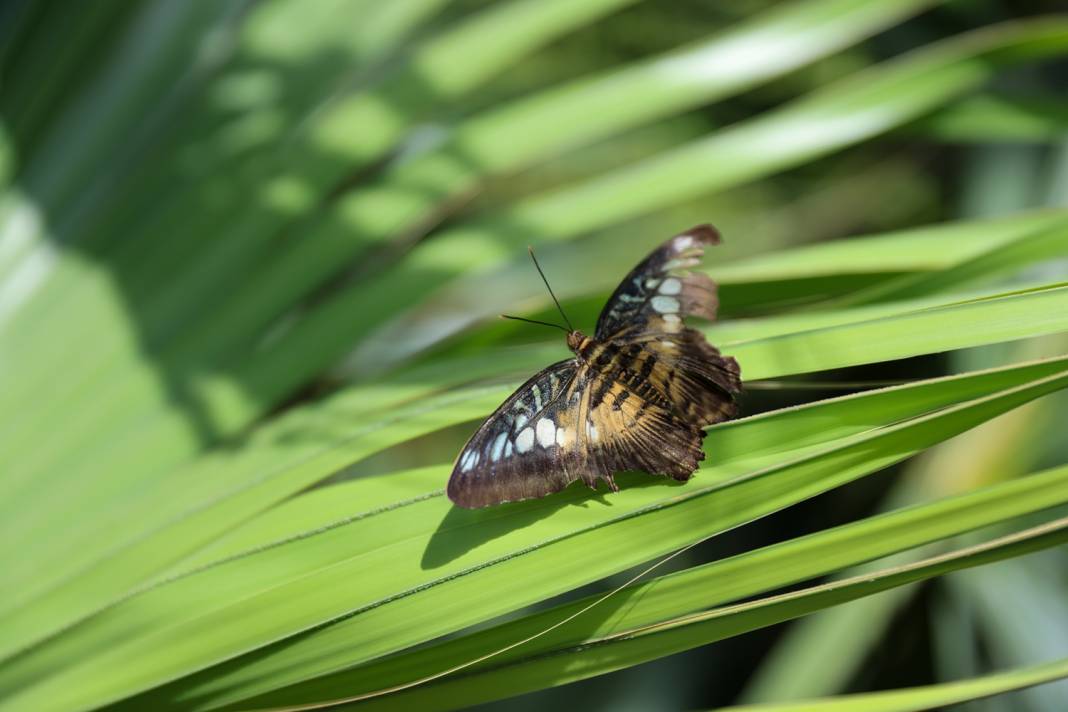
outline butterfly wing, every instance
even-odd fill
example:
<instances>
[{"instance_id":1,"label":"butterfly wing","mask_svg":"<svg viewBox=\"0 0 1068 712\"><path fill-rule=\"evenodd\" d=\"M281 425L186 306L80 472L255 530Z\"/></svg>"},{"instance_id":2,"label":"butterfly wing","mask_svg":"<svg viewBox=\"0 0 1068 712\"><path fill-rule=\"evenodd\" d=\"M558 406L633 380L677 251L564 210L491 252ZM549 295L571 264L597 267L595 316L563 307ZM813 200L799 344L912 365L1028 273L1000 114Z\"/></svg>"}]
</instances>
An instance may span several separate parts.
<instances>
[{"instance_id":1,"label":"butterfly wing","mask_svg":"<svg viewBox=\"0 0 1068 712\"><path fill-rule=\"evenodd\" d=\"M681 323L684 316L699 316L710 320L715 318L718 302L716 285L706 274L685 271L698 263L706 245L719 244L719 233L710 226L703 224L667 240L629 273L610 298L599 319L596 334L599 340L612 342L628 353L631 370L641 372L671 404L675 414L701 427L728 419L736 413L735 396L741 391L740 370L734 358L724 357L699 332Z\"/></svg>"},{"instance_id":2,"label":"butterfly wing","mask_svg":"<svg viewBox=\"0 0 1068 712\"><path fill-rule=\"evenodd\" d=\"M539 497L561 490L581 475L579 468L582 458L575 455L577 414L588 371L573 358L549 366L522 385L478 429L458 455L447 488L447 494L454 503L469 508Z\"/></svg>"},{"instance_id":3,"label":"butterfly wing","mask_svg":"<svg viewBox=\"0 0 1068 712\"><path fill-rule=\"evenodd\" d=\"M613 473L625 470L641 470L651 474L666 475L685 482L704 458L701 442L705 434L699 427L679 417L650 381L637 378L617 379L602 373L590 373L587 387L580 401L579 417L581 450L587 454L587 465L583 479L593 488L598 478L604 479L613 490L618 490L612 478Z\"/></svg>"},{"instance_id":4,"label":"butterfly wing","mask_svg":"<svg viewBox=\"0 0 1068 712\"><path fill-rule=\"evenodd\" d=\"M609 300L598 321L596 339L613 345L596 369L574 358L554 364L527 381L483 423L459 454L446 490L452 502L470 508L544 496L562 489L579 478L592 487L602 478L615 490L614 472L637 469L686 481L703 458L701 427L734 416L734 395L741 390L738 364L707 343L701 333L682 325L683 316L716 317L716 285L705 274L684 272L698 262L705 246L719 242L718 232L709 226L698 226L665 242L628 274Z\"/></svg>"},{"instance_id":5,"label":"butterfly wing","mask_svg":"<svg viewBox=\"0 0 1068 712\"><path fill-rule=\"evenodd\" d=\"M562 489L579 478L594 489L600 477L617 490L612 475L623 470L641 470L687 480L704 456L701 446L702 430L677 417L649 383L629 385L598 373L573 359L552 365L524 384L487 419L459 453L447 489L448 497L459 506L472 508L544 496Z\"/></svg>"},{"instance_id":6,"label":"butterfly wing","mask_svg":"<svg viewBox=\"0 0 1068 712\"><path fill-rule=\"evenodd\" d=\"M682 330L682 317L688 315L698 316L711 320L715 318L718 302L715 283L704 273L686 273L686 269L698 264L706 245L719 244L719 233L710 225L700 225L669 239L651 253L624 278L606 304L598 320L594 337L600 341L618 339L623 335L637 335L649 333L673 333Z\"/></svg>"}]
</instances>

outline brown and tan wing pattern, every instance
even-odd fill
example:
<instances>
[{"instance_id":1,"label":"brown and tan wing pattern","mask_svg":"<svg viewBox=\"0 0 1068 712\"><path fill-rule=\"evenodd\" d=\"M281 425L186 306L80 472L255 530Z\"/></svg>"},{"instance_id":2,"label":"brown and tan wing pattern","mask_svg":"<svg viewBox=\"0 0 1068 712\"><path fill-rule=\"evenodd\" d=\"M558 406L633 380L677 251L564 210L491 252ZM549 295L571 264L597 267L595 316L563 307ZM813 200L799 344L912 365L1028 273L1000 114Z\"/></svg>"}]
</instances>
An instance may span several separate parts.
<instances>
[{"instance_id":1,"label":"brown and tan wing pattern","mask_svg":"<svg viewBox=\"0 0 1068 712\"><path fill-rule=\"evenodd\" d=\"M715 318L718 303L715 283L706 274L686 272L687 268L697 265L706 245L719 244L719 233L710 225L699 225L666 241L652 252L625 277L607 302L598 320L595 336L599 341L635 336L648 333L672 333L683 330L682 317L692 315L711 320Z\"/></svg>"},{"instance_id":2,"label":"brown and tan wing pattern","mask_svg":"<svg viewBox=\"0 0 1068 712\"><path fill-rule=\"evenodd\" d=\"M735 398L742 390L739 367L735 359L721 355L718 349L710 345L699 331L687 327L676 333L651 336L629 343L627 348L640 347L642 363L648 374L648 380L670 403L674 412L688 421L702 427L733 418L737 410Z\"/></svg>"},{"instance_id":3,"label":"brown and tan wing pattern","mask_svg":"<svg viewBox=\"0 0 1068 712\"><path fill-rule=\"evenodd\" d=\"M618 489L613 480L613 473L626 470L640 470L648 473L668 476L681 481L688 480L704 456L701 444L704 434L701 429L675 415L670 406L649 382L627 382L591 372L585 393L580 402L579 414L581 451L586 453L587 463L583 480L593 488L598 478L604 479L613 491Z\"/></svg>"},{"instance_id":4,"label":"brown and tan wing pattern","mask_svg":"<svg viewBox=\"0 0 1068 712\"><path fill-rule=\"evenodd\" d=\"M448 497L458 505L470 508L543 496L561 490L580 476L575 455L578 406L581 400L587 369L573 358L549 366L522 385L478 429L458 455L447 488Z\"/></svg>"},{"instance_id":5,"label":"brown and tan wing pattern","mask_svg":"<svg viewBox=\"0 0 1068 712\"><path fill-rule=\"evenodd\" d=\"M446 490L451 500L462 507L473 508L539 497L558 491L579 479L594 489L601 478L615 491L614 473L625 470L638 470L686 481L704 456L701 446L703 431L673 414L670 406L650 383L627 384L597 373L572 359L549 367L518 389L475 433L457 458Z\"/></svg>"},{"instance_id":6,"label":"brown and tan wing pattern","mask_svg":"<svg viewBox=\"0 0 1068 712\"><path fill-rule=\"evenodd\" d=\"M685 315L714 319L717 305L716 284L704 274L685 271L698 263L705 245L718 243L718 233L708 225L698 226L667 241L630 272L613 294L599 318L594 341L578 335L586 346L572 346L581 357L552 365L524 384L478 429L459 454L447 487L448 497L458 505L471 508L544 496L580 479L593 488L601 478L615 491L614 472L639 470L687 481L705 455L702 449L703 427L734 416L736 395L741 389L739 367L733 358L722 356L699 332L682 324Z\"/></svg>"},{"instance_id":7,"label":"brown and tan wing pattern","mask_svg":"<svg viewBox=\"0 0 1068 712\"><path fill-rule=\"evenodd\" d=\"M735 413L735 395L741 391L740 371L736 360L724 356L706 341L701 333L683 324L683 317L692 315L714 320L718 304L716 285L706 274L684 271L698 263L705 246L719 243L719 233L709 225L700 225L668 240L655 250L623 280L604 308L597 326L597 338L613 345L620 355L619 360L629 373L649 381L669 403L674 414L701 428L731 418Z\"/></svg>"}]
</instances>

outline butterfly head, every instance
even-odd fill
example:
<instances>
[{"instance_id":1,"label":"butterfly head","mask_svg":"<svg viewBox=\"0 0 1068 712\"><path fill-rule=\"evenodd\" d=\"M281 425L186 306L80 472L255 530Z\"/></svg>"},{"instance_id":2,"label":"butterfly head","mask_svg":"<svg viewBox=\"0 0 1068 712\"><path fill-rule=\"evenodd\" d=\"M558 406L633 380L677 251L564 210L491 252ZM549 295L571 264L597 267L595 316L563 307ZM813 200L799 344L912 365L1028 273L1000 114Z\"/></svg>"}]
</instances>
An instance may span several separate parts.
<instances>
[{"instance_id":1,"label":"butterfly head","mask_svg":"<svg viewBox=\"0 0 1068 712\"><path fill-rule=\"evenodd\" d=\"M567 344L569 349L574 353L578 354L589 339L589 338L580 331L576 330L570 330L567 335Z\"/></svg>"}]
</instances>

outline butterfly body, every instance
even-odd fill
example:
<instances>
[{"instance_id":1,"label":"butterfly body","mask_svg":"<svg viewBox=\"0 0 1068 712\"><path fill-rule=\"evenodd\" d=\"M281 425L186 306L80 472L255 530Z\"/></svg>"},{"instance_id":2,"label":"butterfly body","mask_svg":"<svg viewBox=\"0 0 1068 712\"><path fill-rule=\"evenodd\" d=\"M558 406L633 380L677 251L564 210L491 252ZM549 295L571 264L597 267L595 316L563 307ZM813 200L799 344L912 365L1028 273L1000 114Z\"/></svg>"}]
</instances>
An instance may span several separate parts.
<instances>
[{"instance_id":1,"label":"butterfly body","mask_svg":"<svg viewBox=\"0 0 1068 712\"><path fill-rule=\"evenodd\" d=\"M650 378L657 363L655 355L638 344L618 345L611 341L602 342L584 335L579 330L568 333L568 345L577 357L576 367L589 369L591 379L596 381L597 387L591 391L589 407L595 409L607 399L612 409L618 412L632 395L648 403L670 409L670 400L651 383Z\"/></svg>"},{"instance_id":2,"label":"butterfly body","mask_svg":"<svg viewBox=\"0 0 1068 712\"><path fill-rule=\"evenodd\" d=\"M741 388L738 364L707 343L701 333L682 324L687 314L715 318L716 286L705 274L682 271L696 264L705 245L718 243L718 234L709 226L698 226L663 243L626 277L606 304L592 338L575 329L567 333L567 345L575 357L549 366L526 382L478 429L458 456L446 493L459 506L476 507L543 496L580 479L594 489L601 478L616 492L613 473L631 468L687 481L705 455L701 445L705 426L733 417L735 396Z\"/></svg>"}]
</instances>

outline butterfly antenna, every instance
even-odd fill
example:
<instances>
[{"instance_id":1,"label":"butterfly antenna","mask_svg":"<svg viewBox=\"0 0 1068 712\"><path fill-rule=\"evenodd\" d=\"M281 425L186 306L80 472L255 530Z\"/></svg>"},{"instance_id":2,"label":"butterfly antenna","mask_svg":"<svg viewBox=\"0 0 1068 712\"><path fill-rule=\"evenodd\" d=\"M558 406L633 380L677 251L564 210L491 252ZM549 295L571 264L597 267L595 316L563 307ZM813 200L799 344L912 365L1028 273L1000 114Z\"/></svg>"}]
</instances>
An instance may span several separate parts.
<instances>
[{"instance_id":1,"label":"butterfly antenna","mask_svg":"<svg viewBox=\"0 0 1068 712\"><path fill-rule=\"evenodd\" d=\"M526 322L535 324L544 325L567 331L562 325L541 321L516 316L501 314L501 318Z\"/></svg>"},{"instance_id":2,"label":"butterfly antenna","mask_svg":"<svg viewBox=\"0 0 1068 712\"><path fill-rule=\"evenodd\" d=\"M559 302L549 284L541 267L536 258L532 247L528 246L528 251L535 266L545 285L557 307L567 326L569 331L574 331L574 329L562 308Z\"/></svg>"}]
</instances>

